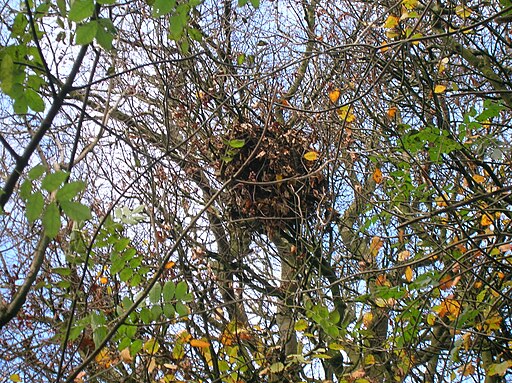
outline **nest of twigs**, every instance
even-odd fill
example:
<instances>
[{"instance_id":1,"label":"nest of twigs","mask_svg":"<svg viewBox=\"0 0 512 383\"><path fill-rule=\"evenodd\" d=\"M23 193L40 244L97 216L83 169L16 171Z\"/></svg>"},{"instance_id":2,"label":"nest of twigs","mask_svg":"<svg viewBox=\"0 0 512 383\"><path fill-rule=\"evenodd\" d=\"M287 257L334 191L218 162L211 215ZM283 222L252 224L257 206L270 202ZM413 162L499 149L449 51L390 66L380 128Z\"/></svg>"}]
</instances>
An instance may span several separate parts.
<instances>
[{"instance_id":1,"label":"nest of twigs","mask_svg":"<svg viewBox=\"0 0 512 383\"><path fill-rule=\"evenodd\" d=\"M325 197L326 182L321 171L318 171L320 160L307 160L304 155L313 153L313 138L303 131L287 128L275 122L266 128L248 123L242 123L234 126L228 135L218 138L214 145L218 151L219 160L215 164L219 178L224 181L234 178L234 182L228 197L233 219L247 218L266 221L266 224L279 225L287 219L305 219L315 212L317 206Z\"/></svg>"}]
</instances>

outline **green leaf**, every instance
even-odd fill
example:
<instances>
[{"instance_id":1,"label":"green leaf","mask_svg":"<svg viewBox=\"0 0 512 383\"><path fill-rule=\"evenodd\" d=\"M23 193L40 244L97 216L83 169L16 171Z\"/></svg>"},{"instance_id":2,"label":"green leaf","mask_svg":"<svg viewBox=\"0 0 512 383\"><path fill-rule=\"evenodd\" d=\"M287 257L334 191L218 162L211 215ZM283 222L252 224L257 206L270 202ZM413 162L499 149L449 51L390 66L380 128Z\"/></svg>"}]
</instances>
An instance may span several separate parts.
<instances>
[{"instance_id":1,"label":"green leaf","mask_svg":"<svg viewBox=\"0 0 512 383\"><path fill-rule=\"evenodd\" d=\"M245 140L243 139L232 139L234 140L229 140L227 143L230 147L238 149L241 148L243 148L245 144Z\"/></svg>"},{"instance_id":2,"label":"green leaf","mask_svg":"<svg viewBox=\"0 0 512 383\"><path fill-rule=\"evenodd\" d=\"M201 31L195 28L189 28L188 31L188 35L189 35L191 39L196 41L201 42L202 40L203 35L202 35Z\"/></svg>"},{"instance_id":3,"label":"green leaf","mask_svg":"<svg viewBox=\"0 0 512 383\"><path fill-rule=\"evenodd\" d=\"M127 282L133 275L133 269L128 268L123 268L119 274L119 277L122 282Z\"/></svg>"},{"instance_id":4,"label":"green leaf","mask_svg":"<svg viewBox=\"0 0 512 383\"><path fill-rule=\"evenodd\" d=\"M89 44L93 41L96 36L98 29L99 31L98 20L92 20L88 22L77 27L75 40L76 44L83 45Z\"/></svg>"},{"instance_id":5,"label":"green leaf","mask_svg":"<svg viewBox=\"0 0 512 383\"><path fill-rule=\"evenodd\" d=\"M41 187L49 192L52 192L58 189L63 182L67 179L68 175L68 173L63 171L58 171L54 173L51 173L45 176L42 181Z\"/></svg>"},{"instance_id":6,"label":"green leaf","mask_svg":"<svg viewBox=\"0 0 512 383\"><path fill-rule=\"evenodd\" d=\"M26 215L29 222L31 223L40 217L43 211L44 207L44 198L41 192L36 192L32 194L27 198L26 209Z\"/></svg>"},{"instance_id":7,"label":"green leaf","mask_svg":"<svg viewBox=\"0 0 512 383\"><path fill-rule=\"evenodd\" d=\"M69 21L79 22L87 18L92 16L94 12L94 0L75 0L72 4L68 16Z\"/></svg>"},{"instance_id":8,"label":"green leaf","mask_svg":"<svg viewBox=\"0 0 512 383\"><path fill-rule=\"evenodd\" d=\"M15 98L15 101L13 105L13 109L16 114L23 115L27 113L28 111L28 105L26 97L24 93L23 94Z\"/></svg>"},{"instance_id":9,"label":"green leaf","mask_svg":"<svg viewBox=\"0 0 512 383\"><path fill-rule=\"evenodd\" d=\"M173 281L170 281L166 282L163 288L163 300L166 302L170 302L174 297L175 289L176 287Z\"/></svg>"},{"instance_id":10,"label":"green leaf","mask_svg":"<svg viewBox=\"0 0 512 383\"><path fill-rule=\"evenodd\" d=\"M69 201L74 198L77 194L84 190L86 186L85 182L81 181L74 181L66 184L60 189L58 191L56 195L57 200L61 202L64 201Z\"/></svg>"},{"instance_id":11,"label":"green leaf","mask_svg":"<svg viewBox=\"0 0 512 383\"><path fill-rule=\"evenodd\" d=\"M26 180L21 184L19 193L20 197L23 200L27 200L30 196L32 193L32 182L28 180Z\"/></svg>"},{"instance_id":12,"label":"green leaf","mask_svg":"<svg viewBox=\"0 0 512 383\"><path fill-rule=\"evenodd\" d=\"M241 7L245 6L248 2L248 0L238 0L238 6Z\"/></svg>"},{"instance_id":13,"label":"green leaf","mask_svg":"<svg viewBox=\"0 0 512 383\"><path fill-rule=\"evenodd\" d=\"M85 221L92 218L91 212L90 208L78 202L64 201L60 201L60 205L65 214L70 218L75 221Z\"/></svg>"},{"instance_id":14,"label":"green leaf","mask_svg":"<svg viewBox=\"0 0 512 383\"><path fill-rule=\"evenodd\" d=\"M103 48L108 51L112 49L113 40L117 32L115 27L110 19L104 18L98 20L99 27L96 33L96 39L99 44Z\"/></svg>"},{"instance_id":15,"label":"green leaf","mask_svg":"<svg viewBox=\"0 0 512 383\"><path fill-rule=\"evenodd\" d=\"M157 305L151 307L151 311L154 319L158 321L160 317L161 316L163 311L161 306Z\"/></svg>"},{"instance_id":16,"label":"green leaf","mask_svg":"<svg viewBox=\"0 0 512 383\"><path fill-rule=\"evenodd\" d=\"M35 112L43 112L45 109L45 105L43 100L39 94L33 90L31 89L26 89L25 95L27 103L29 108Z\"/></svg>"},{"instance_id":17,"label":"green leaf","mask_svg":"<svg viewBox=\"0 0 512 383\"><path fill-rule=\"evenodd\" d=\"M165 15L171 12L174 8L176 4L176 0L155 0L152 13L153 17L157 17Z\"/></svg>"},{"instance_id":18,"label":"green leaf","mask_svg":"<svg viewBox=\"0 0 512 383\"><path fill-rule=\"evenodd\" d=\"M124 259L119 256L119 255L115 253L111 255L111 264L110 273L114 275L120 272L125 267L125 263Z\"/></svg>"},{"instance_id":19,"label":"green leaf","mask_svg":"<svg viewBox=\"0 0 512 383\"><path fill-rule=\"evenodd\" d=\"M50 238L55 238L59 232L61 225L60 213L58 208L55 202L51 202L47 207L43 215L42 219L42 223L45 230L45 234Z\"/></svg>"},{"instance_id":20,"label":"green leaf","mask_svg":"<svg viewBox=\"0 0 512 383\"><path fill-rule=\"evenodd\" d=\"M28 178L33 181L37 179L43 175L46 169L46 168L44 165L40 164L31 169L28 173Z\"/></svg>"},{"instance_id":21,"label":"green leaf","mask_svg":"<svg viewBox=\"0 0 512 383\"><path fill-rule=\"evenodd\" d=\"M115 4L115 0L96 0L98 4L105 5L110 5Z\"/></svg>"},{"instance_id":22,"label":"green leaf","mask_svg":"<svg viewBox=\"0 0 512 383\"><path fill-rule=\"evenodd\" d=\"M14 65L12 57L8 54L4 54L2 60L0 67L0 80L2 89L5 93L9 93L11 91L13 84L13 77Z\"/></svg>"},{"instance_id":23,"label":"green leaf","mask_svg":"<svg viewBox=\"0 0 512 383\"><path fill-rule=\"evenodd\" d=\"M57 268L53 268L52 271L53 272L59 275L63 276L67 276L71 275L71 270L70 268L58 267Z\"/></svg>"},{"instance_id":24,"label":"green leaf","mask_svg":"<svg viewBox=\"0 0 512 383\"><path fill-rule=\"evenodd\" d=\"M108 333L107 329L105 326L101 326L97 328L96 328L93 333L93 340L96 347L98 347L100 343L104 340Z\"/></svg>"},{"instance_id":25,"label":"green leaf","mask_svg":"<svg viewBox=\"0 0 512 383\"><path fill-rule=\"evenodd\" d=\"M57 6L59 10L61 16L65 16L66 14L66 1L64 0L57 0Z\"/></svg>"},{"instance_id":26,"label":"green leaf","mask_svg":"<svg viewBox=\"0 0 512 383\"><path fill-rule=\"evenodd\" d=\"M153 315L151 311L148 308L144 307L141 310L140 314L140 318L144 324L150 324L153 319Z\"/></svg>"},{"instance_id":27,"label":"green leaf","mask_svg":"<svg viewBox=\"0 0 512 383\"><path fill-rule=\"evenodd\" d=\"M180 317L184 317L188 316L189 312L189 310L187 306L181 302L177 302L175 307L176 311Z\"/></svg>"},{"instance_id":28,"label":"green leaf","mask_svg":"<svg viewBox=\"0 0 512 383\"><path fill-rule=\"evenodd\" d=\"M130 354L133 356L137 354L142 348L143 347L143 343L142 340L138 339L137 338L130 346Z\"/></svg>"},{"instance_id":29,"label":"green leaf","mask_svg":"<svg viewBox=\"0 0 512 383\"><path fill-rule=\"evenodd\" d=\"M170 18L170 38L175 41L179 40L182 36L186 25L188 20L188 15L186 9L182 7L178 7L177 11Z\"/></svg>"},{"instance_id":30,"label":"green leaf","mask_svg":"<svg viewBox=\"0 0 512 383\"><path fill-rule=\"evenodd\" d=\"M162 294L162 286L159 284L161 283L156 283L150 291L148 296L151 303L155 304L160 302L160 298Z\"/></svg>"},{"instance_id":31,"label":"green leaf","mask_svg":"<svg viewBox=\"0 0 512 383\"><path fill-rule=\"evenodd\" d=\"M177 285L175 291L175 296L177 300L182 301L185 297L188 291L188 286L186 282L184 281L180 281Z\"/></svg>"},{"instance_id":32,"label":"green leaf","mask_svg":"<svg viewBox=\"0 0 512 383\"><path fill-rule=\"evenodd\" d=\"M273 373L278 373L284 371L285 367L285 366L282 362L278 362L273 364L269 367L270 372Z\"/></svg>"},{"instance_id":33,"label":"green leaf","mask_svg":"<svg viewBox=\"0 0 512 383\"><path fill-rule=\"evenodd\" d=\"M259 0L250 0L252 6L257 9L258 7L259 9L260 2Z\"/></svg>"},{"instance_id":34,"label":"green leaf","mask_svg":"<svg viewBox=\"0 0 512 383\"><path fill-rule=\"evenodd\" d=\"M170 319L173 319L175 316L175 310L173 305L169 303L163 305L163 312L166 317Z\"/></svg>"}]
</instances>

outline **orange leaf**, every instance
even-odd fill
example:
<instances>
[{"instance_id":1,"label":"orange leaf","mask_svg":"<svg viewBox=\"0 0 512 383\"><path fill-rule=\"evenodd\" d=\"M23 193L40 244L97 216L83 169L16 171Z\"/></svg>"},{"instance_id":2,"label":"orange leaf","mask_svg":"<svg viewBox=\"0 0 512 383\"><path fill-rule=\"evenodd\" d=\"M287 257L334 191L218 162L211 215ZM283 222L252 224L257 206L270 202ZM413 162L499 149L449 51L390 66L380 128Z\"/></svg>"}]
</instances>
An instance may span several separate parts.
<instances>
[{"instance_id":1,"label":"orange leaf","mask_svg":"<svg viewBox=\"0 0 512 383\"><path fill-rule=\"evenodd\" d=\"M106 277L102 276L101 278L100 276L99 282L102 284L106 284L108 283L108 279Z\"/></svg>"},{"instance_id":2,"label":"orange leaf","mask_svg":"<svg viewBox=\"0 0 512 383\"><path fill-rule=\"evenodd\" d=\"M203 340L197 339L191 339L189 343L192 347L203 348L209 348L210 344L209 342Z\"/></svg>"},{"instance_id":3,"label":"orange leaf","mask_svg":"<svg viewBox=\"0 0 512 383\"><path fill-rule=\"evenodd\" d=\"M491 218L486 214L483 214L480 222L483 227L488 226L492 224L493 222Z\"/></svg>"},{"instance_id":4,"label":"orange leaf","mask_svg":"<svg viewBox=\"0 0 512 383\"><path fill-rule=\"evenodd\" d=\"M112 365L112 361L110 353L108 349L104 348L96 355L95 360L95 362L100 366L106 368L108 368Z\"/></svg>"},{"instance_id":5,"label":"orange leaf","mask_svg":"<svg viewBox=\"0 0 512 383\"><path fill-rule=\"evenodd\" d=\"M372 176L373 180L378 184L382 183L383 178L382 171L378 168L376 168Z\"/></svg>"},{"instance_id":6,"label":"orange leaf","mask_svg":"<svg viewBox=\"0 0 512 383\"><path fill-rule=\"evenodd\" d=\"M389 108L387 112L387 116L391 119L395 118L397 111L398 110L396 106L393 106Z\"/></svg>"},{"instance_id":7,"label":"orange leaf","mask_svg":"<svg viewBox=\"0 0 512 383\"><path fill-rule=\"evenodd\" d=\"M164 267L166 269L170 269L174 267L175 266L175 262L171 261L170 261L166 263Z\"/></svg>"},{"instance_id":8,"label":"orange leaf","mask_svg":"<svg viewBox=\"0 0 512 383\"><path fill-rule=\"evenodd\" d=\"M483 183L485 181L485 177L481 175L477 174L474 174L476 175L472 175L474 176L472 177L475 182L479 184Z\"/></svg>"},{"instance_id":9,"label":"orange leaf","mask_svg":"<svg viewBox=\"0 0 512 383\"><path fill-rule=\"evenodd\" d=\"M341 93L339 88L337 88L329 92L329 98L333 104L337 102L339 98Z\"/></svg>"}]
</instances>

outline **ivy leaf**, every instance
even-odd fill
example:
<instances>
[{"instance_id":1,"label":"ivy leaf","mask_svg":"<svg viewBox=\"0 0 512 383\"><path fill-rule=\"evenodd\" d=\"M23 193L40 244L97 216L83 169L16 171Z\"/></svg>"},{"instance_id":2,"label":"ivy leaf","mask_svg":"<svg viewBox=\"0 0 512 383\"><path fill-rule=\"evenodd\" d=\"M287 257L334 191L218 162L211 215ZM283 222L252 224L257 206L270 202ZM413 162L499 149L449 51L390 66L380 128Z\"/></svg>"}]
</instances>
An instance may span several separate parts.
<instances>
[{"instance_id":1,"label":"ivy leaf","mask_svg":"<svg viewBox=\"0 0 512 383\"><path fill-rule=\"evenodd\" d=\"M72 4L68 16L68 20L75 22L79 22L87 18L92 16L94 11L94 0L75 0Z\"/></svg>"},{"instance_id":2,"label":"ivy leaf","mask_svg":"<svg viewBox=\"0 0 512 383\"><path fill-rule=\"evenodd\" d=\"M42 218L42 223L45 230L45 235L52 239L56 237L59 232L61 225L60 213L58 208L55 202L51 202L47 207Z\"/></svg>"},{"instance_id":3,"label":"ivy leaf","mask_svg":"<svg viewBox=\"0 0 512 383\"><path fill-rule=\"evenodd\" d=\"M75 40L76 44L81 45L87 45L93 41L98 31L98 20L92 20L88 22L79 26L76 31L76 35Z\"/></svg>"},{"instance_id":4,"label":"ivy leaf","mask_svg":"<svg viewBox=\"0 0 512 383\"><path fill-rule=\"evenodd\" d=\"M26 214L27 218L30 223L34 222L35 220L39 218L43 211L44 205L44 200L43 196L41 192L37 192L32 194L27 198L26 209Z\"/></svg>"},{"instance_id":5,"label":"ivy leaf","mask_svg":"<svg viewBox=\"0 0 512 383\"><path fill-rule=\"evenodd\" d=\"M78 202L65 201L61 201L60 204L65 214L70 218L75 221L84 221L92 218L90 208Z\"/></svg>"}]
</instances>

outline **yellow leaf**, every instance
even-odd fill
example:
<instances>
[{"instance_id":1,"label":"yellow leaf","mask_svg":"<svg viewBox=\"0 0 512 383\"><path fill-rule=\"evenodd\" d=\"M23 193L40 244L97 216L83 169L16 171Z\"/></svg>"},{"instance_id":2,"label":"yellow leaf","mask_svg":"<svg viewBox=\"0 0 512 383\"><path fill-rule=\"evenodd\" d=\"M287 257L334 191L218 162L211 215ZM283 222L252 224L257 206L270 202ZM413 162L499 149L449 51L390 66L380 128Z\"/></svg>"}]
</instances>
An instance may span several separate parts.
<instances>
[{"instance_id":1,"label":"yellow leaf","mask_svg":"<svg viewBox=\"0 0 512 383\"><path fill-rule=\"evenodd\" d=\"M370 246L370 253L373 258L375 258L378 253L380 249L383 245L383 242L380 237L376 236L374 236L371 241Z\"/></svg>"},{"instance_id":2,"label":"yellow leaf","mask_svg":"<svg viewBox=\"0 0 512 383\"><path fill-rule=\"evenodd\" d=\"M483 227L488 226L492 224L493 222L491 218L486 214L483 214L480 222Z\"/></svg>"},{"instance_id":3,"label":"yellow leaf","mask_svg":"<svg viewBox=\"0 0 512 383\"><path fill-rule=\"evenodd\" d=\"M399 29L395 28L387 30L386 30L385 34L388 39L393 39L399 37L400 37L401 34Z\"/></svg>"},{"instance_id":4,"label":"yellow leaf","mask_svg":"<svg viewBox=\"0 0 512 383\"><path fill-rule=\"evenodd\" d=\"M337 113L340 119L346 121L347 123L351 123L355 121L356 120L356 116L351 112L351 108L347 105L338 109Z\"/></svg>"},{"instance_id":5,"label":"yellow leaf","mask_svg":"<svg viewBox=\"0 0 512 383\"><path fill-rule=\"evenodd\" d=\"M374 181L378 184L382 183L383 178L382 171L378 168L376 168L373 173L372 177Z\"/></svg>"},{"instance_id":6,"label":"yellow leaf","mask_svg":"<svg viewBox=\"0 0 512 383\"><path fill-rule=\"evenodd\" d=\"M444 85L436 85L434 89L434 93L436 94L440 94L444 92L445 91L447 87Z\"/></svg>"},{"instance_id":7,"label":"yellow leaf","mask_svg":"<svg viewBox=\"0 0 512 383\"><path fill-rule=\"evenodd\" d=\"M413 271L411 267L412 266L407 266L405 270L405 277L407 281L407 282L411 282L413 278Z\"/></svg>"},{"instance_id":8,"label":"yellow leaf","mask_svg":"<svg viewBox=\"0 0 512 383\"><path fill-rule=\"evenodd\" d=\"M365 365L369 366L370 365L374 365L376 362L374 355L370 354L365 357Z\"/></svg>"},{"instance_id":9,"label":"yellow leaf","mask_svg":"<svg viewBox=\"0 0 512 383\"><path fill-rule=\"evenodd\" d=\"M460 5L455 8L455 13L460 17L464 19L468 18L472 13L472 10L469 8L463 5Z\"/></svg>"},{"instance_id":10,"label":"yellow leaf","mask_svg":"<svg viewBox=\"0 0 512 383\"><path fill-rule=\"evenodd\" d=\"M329 92L329 98L333 104L337 102L339 98L341 93L339 88L337 88Z\"/></svg>"},{"instance_id":11,"label":"yellow leaf","mask_svg":"<svg viewBox=\"0 0 512 383\"><path fill-rule=\"evenodd\" d=\"M481 175L477 174L474 174L476 175L472 175L474 176L472 177L475 182L479 184L483 183L485 181L485 177Z\"/></svg>"},{"instance_id":12,"label":"yellow leaf","mask_svg":"<svg viewBox=\"0 0 512 383\"><path fill-rule=\"evenodd\" d=\"M363 325L366 327L364 328L369 328L373 320L373 316L372 312L368 312L363 315Z\"/></svg>"},{"instance_id":13,"label":"yellow leaf","mask_svg":"<svg viewBox=\"0 0 512 383\"><path fill-rule=\"evenodd\" d=\"M399 17L393 15L389 15L385 22L384 21L383 27L387 29L390 29L394 28L398 25L399 21Z\"/></svg>"},{"instance_id":14,"label":"yellow leaf","mask_svg":"<svg viewBox=\"0 0 512 383\"><path fill-rule=\"evenodd\" d=\"M410 251L406 250L402 251L398 254L398 261L402 262L403 261L407 260L410 256Z\"/></svg>"},{"instance_id":15,"label":"yellow leaf","mask_svg":"<svg viewBox=\"0 0 512 383\"><path fill-rule=\"evenodd\" d=\"M108 368L112 365L112 361L110 353L108 349L104 348L96 355L95 360L95 362L100 366L106 368Z\"/></svg>"},{"instance_id":16,"label":"yellow leaf","mask_svg":"<svg viewBox=\"0 0 512 383\"><path fill-rule=\"evenodd\" d=\"M133 357L131 356L129 347L126 347L126 348L121 351L120 351L119 355L121 360L126 363L130 363L133 361Z\"/></svg>"},{"instance_id":17,"label":"yellow leaf","mask_svg":"<svg viewBox=\"0 0 512 383\"><path fill-rule=\"evenodd\" d=\"M387 112L387 116L391 119L395 118L398 108L395 106L393 106L389 108Z\"/></svg>"},{"instance_id":18,"label":"yellow leaf","mask_svg":"<svg viewBox=\"0 0 512 383\"><path fill-rule=\"evenodd\" d=\"M153 338L144 343L143 347L144 351L150 355L155 355L158 351L160 348L160 346L157 340Z\"/></svg>"},{"instance_id":19,"label":"yellow leaf","mask_svg":"<svg viewBox=\"0 0 512 383\"><path fill-rule=\"evenodd\" d=\"M307 329L308 327L308 322L302 318L295 323L294 328L297 331L303 331Z\"/></svg>"},{"instance_id":20,"label":"yellow leaf","mask_svg":"<svg viewBox=\"0 0 512 383\"><path fill-rule=\"evenodd\" d=\"M210 343L204 340L196 339L192 339L189 343L192 347L203 348L209 348L210 344Z\"/></svg>"},{"instance_id":21,"label":"yellow leaf","mask_svg":"<svg viewBox=\"0 0 512 383\"><path fill-rule=\"evenodd\" d=\"M450 320L455 320L459 315L461 311L461 303L455 299L451 298L445 298L441 304L441 312L439 312L439 316L442 317L446 315Z\"/></svg>"},{"instance_id":22,"label":"yellow leaf","mask_svg":"<svg viewBox=\"0 0 512 383\"><path fill-rule=\"evenodd\" d=\"M378 307L383 308L387 306L387 304L386 300L383 300L385 299L379 297L375 299L375 303L377 306Z\"/></svg>"},{"instance_id":23,"label":"yellow leaf","mask_svg":"<svg viewBox=\"0 0 512 383\"><path fill-rule=\"evenodd\" d=\"M441 196L439 196L435 198L436 203L438 207L447 207L446 196L445 197Z\"/></svg>"},{"instance_id":24,"label":"yellow leaf","mask_svg":"<svg viewBox=\"0 0 512 383\"><path fill-rule=\"evenodd\" d=\"M402 0L402 3L406 9L411 10L415 8L419 2L419 0Z\"/></svg>"},{"instance_id":25,"label":"yellow leaf","mask_svg":"<svg viewBox=\"0 0 512 383\"><path fill-rule=\"evenodd\" d=\"M9 378L12 382L16 382L17 383L22 382L22 381L19 374L11 374Z\"/></svg>"},{"instance_id":26,"label":"yellow leaf","mask_svg":"<svg viewBox=\"0 0 512 383\"><path fill-rule=\"evenodd\" d=\"M317 152L313 151L310 151L305 154L304 153L304 158L309 161L315 161L319 158L319 154Z\"/></svg>"},{"instance_id":27,"label":"yellow leaf","mask_svg":"<svg viewBox=\"0 0 512 383\"><path fill-rule=\"evenodd\" d=\"M427 316L427 323L431 326L433 326L435 324L435 320L436 318L434 314L430 313Z\"/></svg>"},{"instance_id":28,"label":"yellow leaf","mask_svg":"<svg viewBox=\"0 0 512 383\"><path fill-rule=\"evenodd\" d=\"M496 315L491 317L484 321L483 328L484 331L488 334L495 330L499 330L501 327L502 317L498 315Z\"/></svg>"}]
</instances>

